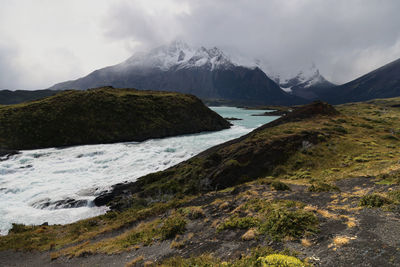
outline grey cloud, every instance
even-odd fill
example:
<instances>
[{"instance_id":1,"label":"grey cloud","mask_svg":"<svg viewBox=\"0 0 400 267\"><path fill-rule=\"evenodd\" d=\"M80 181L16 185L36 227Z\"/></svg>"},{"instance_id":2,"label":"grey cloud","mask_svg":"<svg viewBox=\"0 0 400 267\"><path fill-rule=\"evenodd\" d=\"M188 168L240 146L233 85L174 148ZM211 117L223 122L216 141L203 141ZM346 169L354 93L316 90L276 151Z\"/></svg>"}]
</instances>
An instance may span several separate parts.
<instances>
[{"instance_id":1,"label":"grey cloud","mask_svg":"<svg viewBox=\"0 0 400 267\"><path fill-rule=\"evenodd\" d=\"M18 81L20 80L20 74L16 65L13 60L14 60L18 52L17 49L8 45L0 43L0 89L12 89L17 88L21 85Z\"/></svg>"},{"instance_id":2,"label":"grey cloud","mask_svg":"<svg viewBox=\"0 0 400 267\"><path fill-rule=\"evenodd\" d=\"M179 38L195 45L217 46L230 51L235 51L250 58L258 58L268 63L271 69L284 74L298 71L315 63L325 77L336 83L343 83L400 57L400 1L396 0L245 0L172 0L88 0L84 2L77 0L61 0L57 3L47 2L53 11L45 15L55 24L43 30L42 17L38 15L46 3L34 3L22 1L4 1L0 14L0 88L23 89L42 88L63 80L76 78L100 67L117 63L135 52L161 45ZM29 13L24 9L29 5ZM71 50L66 54L65 49Z\"/></svg>"},{"instance_id":3,"label":"grey cloud","mask_svg":"<svg viewBox=\"0 0 400 267\"><path fill-rule=\"evenodd\" d=\"M174 25L168 25L175 28L175 33L191 43L209 46L218 46L234 48L252 57L262 58L267 61L277 70L283 72L291 72L309 65L313 62L321 69L322 73L335 82L341 83L350 80L363 73L395 59L390 57L400 57L400 50L396 44L400 39L400 17L398 13L400 6L400 1L356 0L352 1L344 0L330 0L288 1L274 0L270 1L242 0L233 1L227 0L203 0L201 1L188 1L190 8L190 13L176 16ZM140 29L134 26L136 21L131 22L132 28L121 27L132 17L143 19L138 9L129 9L125 7L119 16L115 14L111 17L114 22L109 31L115 34L123 34L122 38L132 37L148 46L157 46L168 39L160 33L159 28L169 27L163 24L163 17L157 18L149 18L152 22L140 23L135 24L145 26ZM369 57L367 51L377 54L377 51L388 51L387 56L384 52L373 60L362 60L362 57ZM176 36L169 36L172 40Z\"/></svg>"}]
</instances>

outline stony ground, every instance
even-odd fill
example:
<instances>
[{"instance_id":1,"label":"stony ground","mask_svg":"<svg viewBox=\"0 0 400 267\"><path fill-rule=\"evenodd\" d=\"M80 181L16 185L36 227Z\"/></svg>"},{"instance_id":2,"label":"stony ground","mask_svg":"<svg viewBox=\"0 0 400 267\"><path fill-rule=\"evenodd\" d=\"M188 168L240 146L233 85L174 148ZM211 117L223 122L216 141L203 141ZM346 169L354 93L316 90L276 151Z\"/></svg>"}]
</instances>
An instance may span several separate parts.
<instances>
[{"instance_id":1,"label":"stony ground","mask_svg":"<svg viewBox=\"0 0 400 267\"><path fill-rule=\"evenodd\" d=\"M139 246L127 252L117 253L111 255L99 254L83 254L78 257L63 256L51 261L51 252L22 252L6 251L0 252L0 262L5 266L122 266L136 258L143 257L138 266L146 261L159 262L173 255L179 255L185 257L211 253L216 257L226 260L238 258L247 253L252 247L263 246L269 246L277 250L288 248L299 253L298 257L303 259L308 258L308 262L316 266L400 266L400 211L398 207L388 211L383 208L368 208L359 206L360 198L365 195L374 192L386 193L393 190L393 186L377 184L375 178L362 177L341 180L336 183L340 191L314 193L308 191L308 186L292 183L287 183L292 191L275 191L267 184L255 182L240 186L221 192L213 192L193 199L184 206L191 206L202 207L203 214L199 218L190 220L186 227L185 233L172 240L156 242L148 246ZM248 240L244 240L243 235L249 230L245 229L238 229L217 231L216 227L235 212L240 205L253 198L264 199L279 199L301 201L306 205L305 209L313 212L318 216L320 231L303 239L291 240L273 241L262 235L250 236ZM110 238L110 234L95 238L97 242ZM168 211L158 217L170 216Z\"/></svg>"}]
</instances>

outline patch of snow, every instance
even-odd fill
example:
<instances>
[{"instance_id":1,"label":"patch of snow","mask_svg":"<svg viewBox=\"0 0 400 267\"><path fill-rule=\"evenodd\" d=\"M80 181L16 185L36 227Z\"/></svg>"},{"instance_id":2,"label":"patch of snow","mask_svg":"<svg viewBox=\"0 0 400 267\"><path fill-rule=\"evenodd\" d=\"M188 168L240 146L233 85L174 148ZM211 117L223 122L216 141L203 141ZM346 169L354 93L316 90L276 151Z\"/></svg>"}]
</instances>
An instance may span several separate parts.
<instances>
[{"instance_id":1,"label":"patch of snow","mask_svg":"<svg viewBox=\"0 0 400 267\"><path fill-rule=\"evenodd\" d=\"M292 88L291 86L286 88L284 87L280 87L282 90L288 93L291 93L292 91L291 87Z\"/></svg>"},{"instance_id":2,"label":"patch of snow","mask_svg":"<svg viewBox=\"0 0 400 267\"><path fill-rule=\"evenodd\" d=\"M236 65L231 61L229 57L216 47L209 49L202 47L197 48L188 45L181 41L175 41L168 45L158 47L147 52L137 53L127 60L122 64L122 68L129 67L156 68L165 71L173 68L177 69L199 67L208 67L212 70L220 68L229 68Z\"/></svg>"}]
</instances>

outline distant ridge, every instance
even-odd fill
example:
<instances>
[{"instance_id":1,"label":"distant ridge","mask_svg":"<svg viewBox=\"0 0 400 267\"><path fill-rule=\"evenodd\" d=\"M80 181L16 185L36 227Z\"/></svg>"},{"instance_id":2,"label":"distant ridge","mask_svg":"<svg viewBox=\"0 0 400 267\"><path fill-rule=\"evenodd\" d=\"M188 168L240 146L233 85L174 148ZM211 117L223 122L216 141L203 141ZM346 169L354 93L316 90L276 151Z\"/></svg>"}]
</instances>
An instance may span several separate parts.
<instances>
[{"instance_id":1,"label":"distant ridge","mask_svg":"<svg viewBox=\"0 0 400 267\"><path fill-rule=\"evenodd\" d=\"M350 102L357 102L369 100L377 98L388 98L400 96L400 58L394 61L366 74L350 82L339 86L334 87L320 94L320 98L333 104L338 104Z\"/></svg>"},{"instance_id":2,"label":"distant ridge","mask_svg":"<svg viewBox=\"0 0 400 267\"><path fill-rule=\"evenodd\" d=\"M60 91L50 90L18 90L14 91L8 90L0 90L0 105L5 105L21 103L22 102L36 100L44 97L51 96L59 92Z\"/></svg>"}]
</instances>

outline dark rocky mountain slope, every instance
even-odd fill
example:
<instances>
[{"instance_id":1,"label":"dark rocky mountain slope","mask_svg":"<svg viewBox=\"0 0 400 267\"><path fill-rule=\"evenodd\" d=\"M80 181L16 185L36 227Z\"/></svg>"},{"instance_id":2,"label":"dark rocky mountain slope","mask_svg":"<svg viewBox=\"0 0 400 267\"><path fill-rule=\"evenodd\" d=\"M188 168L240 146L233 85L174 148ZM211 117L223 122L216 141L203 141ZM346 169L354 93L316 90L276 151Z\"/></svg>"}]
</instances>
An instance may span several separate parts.
<instances>
[{"instance_id":1,"label":"dark rocky mountain slope","mask_svg":"<svg viewBox=\"0 0 400 267\"><path fill-rule=\"evenodd\" d=\"M320 98L333 104L336 104L352 102L357 102L369 100L377 98L388 98L400 96L400 59L398 59L384 66L364 75L363 76L343 85L331 88L320 95Z\"/></svg>"},{"instance_id":2,"label":"dark rocky mountain slope","mask_svg":"<svg viewBox=\"0 0 400 267\"><path fill-rule=\"evenodd\" d=\"M58 90L65 89L86 89L94 87L109 85L116 87L132 87L140 89L165 90L193 94L203 99L220 99L229 100L244 104L275 104L288 105L305 103L305 100L286 93L258 67L246 67L235 63L218 48L207 49L203 47L195 49L182 42L175 42L167 46L163 46L152 50L147 53L137 54L120 64L97 70L82 78L57 84L50 88Z\"/></svg>"}]
</instances>

